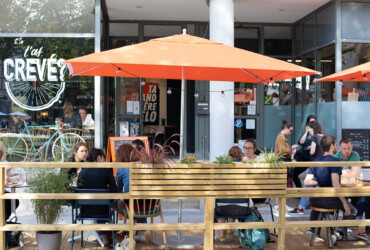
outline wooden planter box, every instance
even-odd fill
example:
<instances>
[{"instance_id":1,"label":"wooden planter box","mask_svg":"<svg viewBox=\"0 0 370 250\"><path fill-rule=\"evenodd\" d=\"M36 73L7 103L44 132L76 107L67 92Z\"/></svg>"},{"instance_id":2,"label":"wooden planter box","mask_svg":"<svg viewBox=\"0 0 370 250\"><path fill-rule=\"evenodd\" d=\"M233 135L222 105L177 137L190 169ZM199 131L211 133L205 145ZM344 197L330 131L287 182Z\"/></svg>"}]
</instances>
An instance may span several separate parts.
<instances>
[{"instance_id":1,"label":"wooden planter box","mask_svg":"<svg viewBox=\"0 0 370 250\"><path fill-rule=\"evenodd\" d=\"M180 163L176 163L169 166L163 165L155 165L157 166L138 164L133 166L130 171L130 195L134 196L155 197L165 197L176 196L180 198L211 197L278 197L286 193L287 175L287 168L275 169L269 164L252 164L236 163L235 165L229 164L199 163L192 166Z\"/></svg>"}]
</instances>

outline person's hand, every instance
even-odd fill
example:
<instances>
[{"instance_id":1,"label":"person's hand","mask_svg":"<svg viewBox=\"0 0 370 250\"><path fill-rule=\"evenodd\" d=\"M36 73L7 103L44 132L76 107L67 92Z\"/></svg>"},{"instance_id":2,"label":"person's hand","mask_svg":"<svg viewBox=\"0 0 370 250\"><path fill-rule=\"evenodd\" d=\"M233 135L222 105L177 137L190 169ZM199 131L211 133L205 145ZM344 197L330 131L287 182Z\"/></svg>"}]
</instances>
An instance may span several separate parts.
<instances>
[{"instance_id":1,"label":"person's hand","mask_svg":"<svg viewBox=\"0 0 370 250\"><path fill-rule=\"evenodd\" d=\"M306 131L304 132L308 134L310 130L310 127L308 126L306 126Z\"/></svg>"},{"instance_id":2,"label":"person's hand","mask_svg":"<svg viewBox=\"0 0 370 250\"><path fill-rule=\"evenodd\" d=\"M311 150L311 146L309 146L305 149L307 150Z\"/></svg>"},{"instance_id":3,"label":"person's hand","mask_svg":"<svg viewBox=\"0 0 370 250\"><path fill-rule=\"evenodd\" d=\"M295 145L297 144L291 146L292 150L296 149L300 146L299 145Z\"/></svg>"},{"instance_id":4,"label":"person's hand","mask_svg":"<svg viewBox=\"0 0 370 250\"><path fill-rule=\"evenodd\" d=\"M350 207L346 201L343 205L344 205L345 212L344 210L345 213L344 214L345 216L349 216L351 214L351 210Z\"/></svg>"}]
</instances>

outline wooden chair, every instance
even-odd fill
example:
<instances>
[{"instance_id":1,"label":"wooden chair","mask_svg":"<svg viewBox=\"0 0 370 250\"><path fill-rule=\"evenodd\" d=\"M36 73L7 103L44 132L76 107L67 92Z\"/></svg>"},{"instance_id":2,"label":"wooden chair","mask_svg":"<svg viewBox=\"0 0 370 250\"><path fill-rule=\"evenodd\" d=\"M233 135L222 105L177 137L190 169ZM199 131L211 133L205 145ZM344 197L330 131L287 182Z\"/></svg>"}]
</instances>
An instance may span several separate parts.
<instances>
[{"instance_id":1,"label":"wooden chair","mask_svg":"<svg viewBox=\"0 0 370 250\"><path fill-rule=\"evenodd\" d=\"M63 133L73 133L78 135L82 137L86 143L89 149L93 147L93 133L92 135L91 130L82 129L74 128L70 128L66 129L63 129Z\"/></svg>"},{"instance_id":2,"label":"wooden chair","mask_svg":"<svg viewBox=\"0 0 370 250\"><path fill-rule=\"evenodd\" d=\"M332 220L336 220L338 219L339 209L329 209L316 207L312 206L312 211L315 211L319 213L318 220L324 220L328 221ZM327 231L328 243L329 248L332 248L333 244L332 239L331 241L331 236L334 232L334 228L332 227L326 227ZM320 232L321 230L321 228L315 228L312 237L311 236L310 246L313 246L314 244L315 239Z\"/></svg>"},{"instance_id":3,"label":"wooden chair","mask_svg":"<svg viewBox=\"0 0 370 250\"><path fill-rule=\"evenodd\" d=\"M134 201L134 217L135 219L140 218L150 218L152 225L154 222L154 217L160 216L161 222L162 223L164 223L163 215L162 211L161 200L159 199L153 199L141 200L137 199L135 200ZM125 207L123 211L124 213L124 223L126 224L127 222L129 210L129 201L125 202ZM167 247L166 238L166 233L167 232L163 231L163 238L165 246L166 247ZM153 239L153 231L150 231L150 243L152 243Z\"/></svg>"}]
</instances>

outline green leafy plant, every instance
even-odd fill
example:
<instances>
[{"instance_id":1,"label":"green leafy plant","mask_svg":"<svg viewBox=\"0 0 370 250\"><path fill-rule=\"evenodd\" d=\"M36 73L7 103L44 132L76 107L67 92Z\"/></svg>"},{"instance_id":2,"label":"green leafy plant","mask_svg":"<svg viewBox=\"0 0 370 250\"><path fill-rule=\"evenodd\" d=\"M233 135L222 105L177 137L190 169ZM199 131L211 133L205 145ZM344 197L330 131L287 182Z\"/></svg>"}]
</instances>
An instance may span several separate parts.
<instances>
[{"instance_id":1,"label":"green leafy plant","mask_svg":"<svg viewBox=\"0 0 370 250\"><path fill-rule=\"evenodd\" d=\"M214 162L214 163L221 164L231 164L235 165L234 160L235 159L233 159L228 155L230 154L223 154L225 155L221 155L217 157L216 158Z\"/></svg>"},{"instance_id":2,"label":"green leafy plant","mask_svg":"<svg viewBox=\"0 0 370 250\"><path fill-rule=\"evenodd\" d=\"M283 157L280 153L276 154L275 154L273 150L270 150L270 151L265 148L264 150L261 150L261 154L260 154L264 160L265 163L271 164L274 169L278 169L282 168L282 162L280 159Z\"/></svg>"},{"instance_id":3,"label":"green leafy plant","mask_svg":"<svg viewBox=\"0 0 370 250\"><path fill-rule=\"evenodd\" d=\"M197 162L197 158L193 155L194 156L187 155L189 156L185 157L183 156L181 160L181 163L185 164L189 166L191 166Z\"/></svg>"},{"instance_id":4,"label":"green leafy plant","mask_svg":"<svg viewBox=\"0 0 370 250\"><path fill-rule=\"evenodd\" d=\"M255 160L254 160L242 160L242 163L250 164L254 164L259 162Z\"/></svg>"},{"instance_id":5,"label":"green leafy plant","mask_svg":"<svg viewBox=\"0 0 370 250\"><path fill-rule=\"evenodd\" d=\"M28 192L35 193L69 193L73 191L73 187L70 186L71 181L70 180L67 172L63 170L59 172L53 169L40 169L37 173L33 173L31 178L29 180L29 187ZM49 200L41 199L32 200L31 201L37 221L42 224L54 224L58 219L62 212L62 205L66 204L66 200L57 199Z\"/></svg>"}]
</instances>

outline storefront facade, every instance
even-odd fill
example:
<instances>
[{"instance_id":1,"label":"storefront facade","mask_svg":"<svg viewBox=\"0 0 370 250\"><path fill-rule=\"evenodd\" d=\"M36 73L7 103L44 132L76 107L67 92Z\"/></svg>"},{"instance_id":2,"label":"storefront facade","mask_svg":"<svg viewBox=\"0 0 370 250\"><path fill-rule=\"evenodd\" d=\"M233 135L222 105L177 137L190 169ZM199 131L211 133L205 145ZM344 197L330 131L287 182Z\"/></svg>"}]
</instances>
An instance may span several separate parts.
<instances>
[{"instance_id":1,"label":"storefront facade","mask_svg":"<svg viewBox=\"0 0 370 250\"><path fill-rule=\"evenodd\" d=\"M153 9L152 20L140 15L140 10L147 7L137 4L133 7L125 2L118 9L116 1L102 0L69 0L62 3L45 0L15 2L11 1L3 6L0 25L0 64L1 68L0 111L9 114L17 111L27 114L34 125L52 125L63 116L63 105L70 101L77 116L80 107L85 107L95 120L94 143L96 147L106 147L107 136L145 135L162 142L180 131L180 113L181 85L179 80L163 79L112 78L90 77L68 77L68 71L63 65L61 59L67 59L91 53L146 41L153 38L181 34L184 27L189 35L210 38L210 23L199 17L177 20L158 9ZM344 129L349 133L358 130L365 135L370 128L365 118L369 109L369 84L362 83L313 83L313 76L268 85L245 83L232 83L233 96L218 94L220 98L233 98L233 106L229 109L234 115L228 123L232 122L234 133L225 145L225 149L248 138L255 138L260 148L273 148L276 137L280 130L281 120L285 118L295 124L295 133L290 137L291 142L296 142L303 131L306 116L315 114L327 133L340 138ZM260 20L256 23L234 20L234 46L294 63L323 72L324 76L368 61L370 56L370 1L333 1L325 1L311 12L292 21L287 17L285 21L277 23ZM192 154L201 159L210 159L212 128L217 122L210 118L212 89L209 82L187 81L186 98L186 117L184 135L184 155ZM3 116L4 124L11 131L18 132L11 116ZM201 2L199 8L205 8L207 17L211 14L206 1ZM234 9L243 7L234 2ZM111 18L122 13L122 18ZM164 133L154 138L159 131Z\"/></svg>"}]
</instances>

